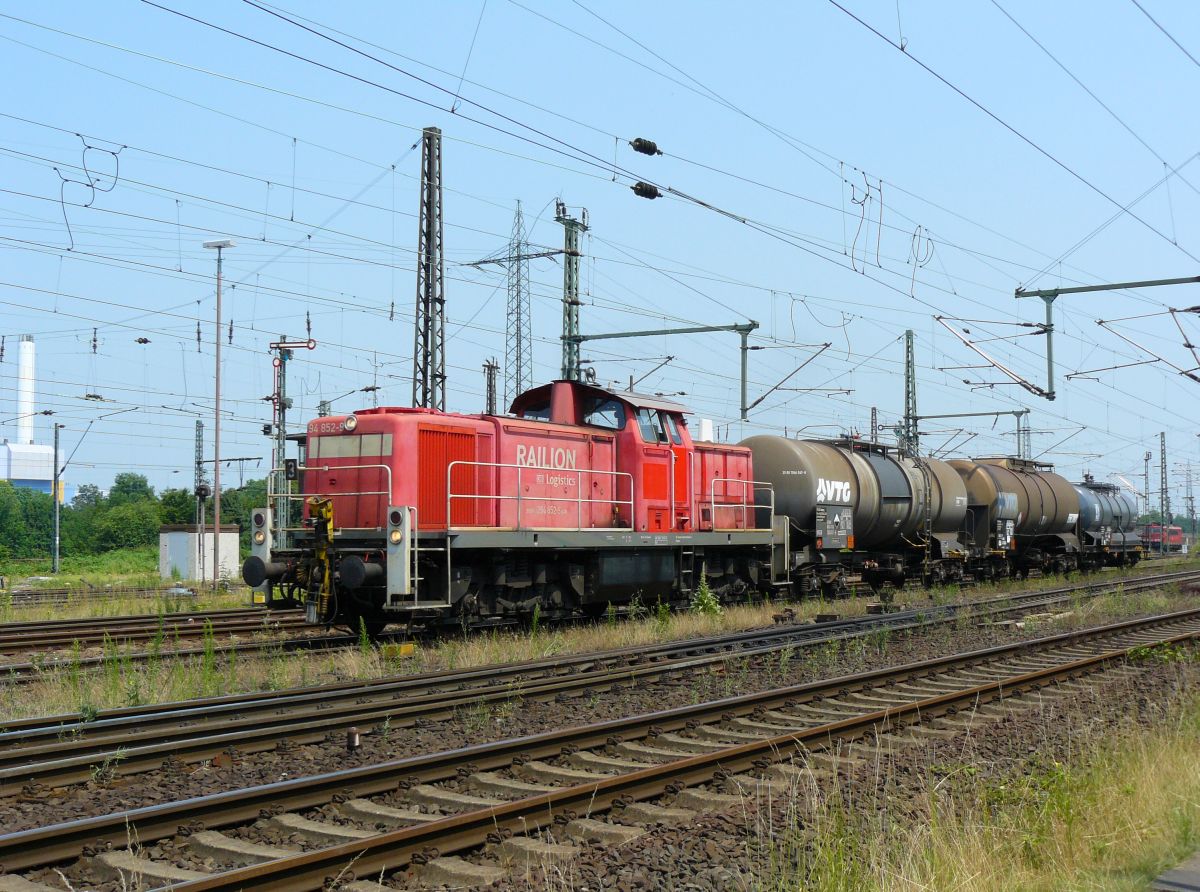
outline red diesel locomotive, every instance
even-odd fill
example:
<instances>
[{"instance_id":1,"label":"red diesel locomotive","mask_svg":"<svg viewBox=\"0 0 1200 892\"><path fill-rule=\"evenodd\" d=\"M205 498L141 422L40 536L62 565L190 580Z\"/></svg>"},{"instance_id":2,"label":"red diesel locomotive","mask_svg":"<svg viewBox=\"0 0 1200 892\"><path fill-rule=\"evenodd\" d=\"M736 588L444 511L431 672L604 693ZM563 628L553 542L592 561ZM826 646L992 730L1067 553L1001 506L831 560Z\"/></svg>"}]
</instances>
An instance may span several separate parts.
<instances>
[{"instance_id":1,"label":"red diesel locomotive","mask_svg":"<svg viewBox=\"0 0 1200 892\"><path fill-rule=\"evenodd\" d=\"M378 408L312 420L292 491L274 494L252 517L252 555L242 568L245 581L266 591L270 606L304 605L310 622L360 625L373 632L388 623L509 621L538 611L546 618L602 613L609 604L623 604L638 596L650 603L696 589L702 572L716 596L726 598L787 585L787 526L772 530L773 492L752 479L750 449L692 440L682 406L669 400L560 380L520 394L508 415L471 415L410 408Z\"/></svg>"}]
</instances>

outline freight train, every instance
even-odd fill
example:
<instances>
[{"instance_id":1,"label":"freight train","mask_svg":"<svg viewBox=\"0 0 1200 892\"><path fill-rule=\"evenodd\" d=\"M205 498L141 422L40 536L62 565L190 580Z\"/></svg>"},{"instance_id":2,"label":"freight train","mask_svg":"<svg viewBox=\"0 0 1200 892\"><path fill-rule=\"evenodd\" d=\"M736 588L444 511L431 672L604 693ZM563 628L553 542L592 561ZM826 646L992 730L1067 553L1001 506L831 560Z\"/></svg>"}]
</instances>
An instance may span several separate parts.
<instances>
[{"instance_id":1,"label":"freight train","mask_svg":"<svg viewBox=\"0 0 1200 892\"><path fill-rule=\"evenodd\" d=\"M1047 572L1091 571L1108 564L1135 564L1142 554L1132 499L1115 487L1090 479L1073 485L1042 463L1006 458L946 462L906 456L885 445L853 439L818 442L757 435L736 446L699 441L691 435L684 406L666 399L562 380L524 392L505 415L447 413L426 409L380 407L310 421L300 460L287 465L288 487L252 513L252 551L242 576L273 607L305 607L309 622L377 631L389 623L422 624L511 622L537 614L546 619L600 615L612 605L679 601L704 585L721 600L842 594L856 577L883 593L914 579L928 585Z\"/></svg>"}]
</instances>

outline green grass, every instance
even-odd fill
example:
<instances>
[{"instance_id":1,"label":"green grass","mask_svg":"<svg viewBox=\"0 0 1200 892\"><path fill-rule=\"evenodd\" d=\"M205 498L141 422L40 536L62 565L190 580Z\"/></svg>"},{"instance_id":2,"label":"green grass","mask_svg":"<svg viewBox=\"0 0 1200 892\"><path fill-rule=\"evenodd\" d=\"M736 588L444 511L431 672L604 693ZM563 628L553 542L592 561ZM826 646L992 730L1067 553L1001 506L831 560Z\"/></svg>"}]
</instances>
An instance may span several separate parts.
<instances>
[{"instance_id":1,"label":"green grass","mask_svg":"<svg viewBox=\"0 0 1200 892\"><path fill-rule=\"evenodd\" d=\"M84 582L94 586L135 587L158 587L172 582L159 579L158 571L158 546L146 546L141 548L118 549L100 554L64 556L60 562L60 573L55 576L51 574L52 563L50 557L5 561L0 567L0 575L7 577L12 585L27 576L50 576L51 580L35 582L34 588L65 588L87 587Z\"/></svg>"}]
</instances>

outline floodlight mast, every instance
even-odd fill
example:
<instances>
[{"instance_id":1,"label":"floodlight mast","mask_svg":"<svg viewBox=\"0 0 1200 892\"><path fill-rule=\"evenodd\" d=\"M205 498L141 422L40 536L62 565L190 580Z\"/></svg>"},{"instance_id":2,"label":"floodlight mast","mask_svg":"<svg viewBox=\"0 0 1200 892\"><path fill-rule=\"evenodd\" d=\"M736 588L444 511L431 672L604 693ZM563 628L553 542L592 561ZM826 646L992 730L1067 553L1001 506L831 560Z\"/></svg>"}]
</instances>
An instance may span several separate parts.
<instances>
[{"instance_id":1,"label":"floodlight mast","mask_svg":"<svg viewBox=\"0 0 1200 892\"><path fill-rule=\"evenodd\" d=\"M1014 298L1037 297L1044 300L1046 312L1045 332L1047 339L1047 381L1046 388L1042 395L1049 400L1055 400L1054 379L1053 338L1054 329L1052 311L1054 300L1061 295L1171 285L1200 283L1200 276L1171 278L1107 284L1089 285L1027 291L1019 286L1014 293Z\"/></svg>"},{"instance_id":2,"label":"floodlight mast","mask_svg":"<svg viewBox=\"0 0 1200 892\"><path fill-rule=\"evenodd\" d=\"M203 242L203 248L217 250L216 280L215 361L214 455L214 550L213 591L218 591L220 575L219 559L221 511L220 462L221 402L221 320L222 298L222 273L223 251L236 245L231 239L221 239Z\"/></svg>"}]
</instances>

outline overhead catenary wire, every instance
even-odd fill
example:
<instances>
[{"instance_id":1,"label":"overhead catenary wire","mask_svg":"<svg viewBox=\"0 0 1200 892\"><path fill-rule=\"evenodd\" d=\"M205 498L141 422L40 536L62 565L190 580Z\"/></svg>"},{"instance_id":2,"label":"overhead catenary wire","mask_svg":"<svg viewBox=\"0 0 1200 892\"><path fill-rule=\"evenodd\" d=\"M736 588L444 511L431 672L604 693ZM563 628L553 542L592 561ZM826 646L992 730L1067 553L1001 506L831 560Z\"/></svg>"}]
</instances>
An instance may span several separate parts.
<instances>
[{"instance_id":1,"label":"overhead catenary wire","mask_svg":"<svg viewBox=\"0 0 1200 892\"><path fill-rule=\"evenodd\" d=\"M1105 191L995 113L907 50L901 50L898 44L835 0L827 0L835 7L879 38L894 48L901 51L903 55L1037 152L1106 201L1118 208L1122 214L1126 214L1166 242L1173 245L1191 259L1200 263L1200 258L1173 242L1171 238L1140 216L1134 213Z\"/></svg>"}]
</instances>

